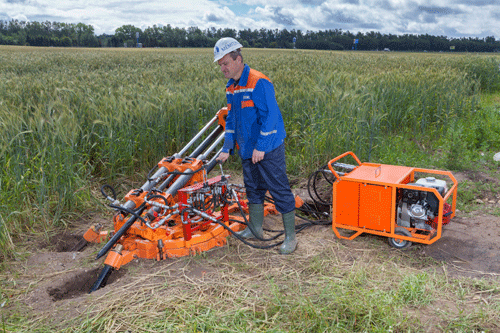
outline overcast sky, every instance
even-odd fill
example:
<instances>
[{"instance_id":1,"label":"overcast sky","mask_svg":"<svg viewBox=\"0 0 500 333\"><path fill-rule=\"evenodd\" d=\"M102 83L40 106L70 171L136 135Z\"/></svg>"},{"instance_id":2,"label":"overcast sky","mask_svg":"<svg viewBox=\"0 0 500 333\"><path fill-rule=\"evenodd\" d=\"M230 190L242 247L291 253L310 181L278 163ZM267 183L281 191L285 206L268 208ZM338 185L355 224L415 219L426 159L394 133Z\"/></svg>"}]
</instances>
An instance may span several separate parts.
<instances>
[{"instance_id":1,"label":"overcast sky","mask_svg":"<svg viewBox=\"0 0 500 333\"><path fill-rule=\"evenodd\" d=\"M93 26L96 34L106 33L111 34L120 26L130 24L142 29L155 25L160 26L169 24L174 27L187 27L196 26L203 30L212 27L218 28L249 29L276 29L314 30L342 29L353 33L375 31L385 34L427 34L451 37L480 37L493 36L500 39L500 0L316 0L245 0L241 1L225 0L56 0L0 0L0 20L16 19L25 21L77 23L81 22Z\"/></svg>"}]
</instances>

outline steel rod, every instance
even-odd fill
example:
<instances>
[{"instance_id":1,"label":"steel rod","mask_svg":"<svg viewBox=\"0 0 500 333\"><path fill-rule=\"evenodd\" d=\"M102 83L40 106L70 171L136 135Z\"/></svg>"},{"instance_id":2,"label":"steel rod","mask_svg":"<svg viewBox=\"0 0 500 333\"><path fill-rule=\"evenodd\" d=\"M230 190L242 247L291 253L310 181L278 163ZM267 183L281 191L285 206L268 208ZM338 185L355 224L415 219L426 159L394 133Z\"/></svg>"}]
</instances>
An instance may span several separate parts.
<instances>
[{"instance_id":1,"label":"steel rod","mask_svg":"<svg viewBox=\"0 0 500 333\"><path fill-rule=\"evenodd\" d=\"M183 149L178 153L178 157L182 157L186 152L203 134L203 133L219 118L216 116L210 120L195 136L191 141L190 140Z\"/></svg>"}]
</instances>

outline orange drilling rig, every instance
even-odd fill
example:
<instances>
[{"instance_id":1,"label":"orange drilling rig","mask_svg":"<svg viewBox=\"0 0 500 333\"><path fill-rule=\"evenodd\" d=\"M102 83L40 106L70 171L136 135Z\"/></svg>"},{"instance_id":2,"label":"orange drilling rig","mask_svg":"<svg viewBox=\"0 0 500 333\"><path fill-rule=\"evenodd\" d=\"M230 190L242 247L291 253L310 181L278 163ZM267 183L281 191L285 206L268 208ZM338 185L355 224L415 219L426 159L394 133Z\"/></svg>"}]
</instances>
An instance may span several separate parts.
<instances>
[{"instance_id":1,"label":"orange drilling rig","mask_svg":"<svg viewBox=\"0 0 500 333\"><path fill-rule=\"evenodd\" d=\"M158 164L157 169L139 189L133 189L124 196L125 204L118 202L114 188L105 184L101 189L102 195L111 202L109 206L117 211L113 218L114 230L111 234L103 230L101 225L91 226L84 235L85 241L98 243L108 240L98 253L96 260L107 254L102 271L90 291L94 291L105 285L107 278L113 269L118 269L135 258L141 258L161 260L172 257L179 257L202 252L226 244L228 235L244 228L248 211L243 186L230 184L221 167L221 175L208 179L207 175L217 164L216 158L221 151L215 151L224 136L225 118L227 114L227 108L222 108L179 153L162 159ZM273 203L265 203L265 214L276 213ZM186 153L197 144L190 154Z\"/></svg>"}]
</instances>

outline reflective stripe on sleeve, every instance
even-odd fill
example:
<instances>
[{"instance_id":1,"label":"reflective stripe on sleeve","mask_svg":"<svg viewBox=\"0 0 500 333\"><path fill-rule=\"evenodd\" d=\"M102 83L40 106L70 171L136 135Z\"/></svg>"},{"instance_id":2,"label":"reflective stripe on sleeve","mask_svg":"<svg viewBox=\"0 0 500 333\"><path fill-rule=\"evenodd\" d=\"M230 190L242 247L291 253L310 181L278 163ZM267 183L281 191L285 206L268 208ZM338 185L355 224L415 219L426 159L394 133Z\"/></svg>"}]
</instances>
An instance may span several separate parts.
<instances>
[{"instance_id":1,"label":"reflective stripe on sleeve","mask_svg":"<svg viewBox=\"0 0 500 333\"><path fill-rule=\"evenodd\" d=\"M260 134L264 136L266 136L277 133L277 130L272 130L274 131L266 132L262 132L261 130Z\"/></svg>"},{"instance_id":2,"label":"reflective stripe on sleeve","mask_svg":"<svg viewBox=\"0 0 500 333\"><path fill-rule=\"evenodd\" d=\"M253 92L254 89L252 88L247 88L245 89L235 89L234 92L235 93Z\"/></svg>"}]
</instances>

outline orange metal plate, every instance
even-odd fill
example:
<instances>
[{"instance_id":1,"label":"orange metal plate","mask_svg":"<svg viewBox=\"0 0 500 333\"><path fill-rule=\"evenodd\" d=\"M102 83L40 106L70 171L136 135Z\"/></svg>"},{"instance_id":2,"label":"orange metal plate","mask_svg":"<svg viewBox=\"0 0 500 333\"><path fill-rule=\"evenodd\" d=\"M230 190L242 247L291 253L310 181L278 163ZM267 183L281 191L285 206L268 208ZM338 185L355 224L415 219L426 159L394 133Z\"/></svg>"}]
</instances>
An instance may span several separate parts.
<instances>
[{"instance_id":1,"label":"orange metal plate","mask_svg":"<svg viewBox=\"0 0 500 333\"><path fill-rule=\"evenodd\" d=\"M356 182L346 181L334 182L334 187L336 187L336 193L341 195L334 195L336 203L335 223L354 226L358 226L359 218L359 188L360 184Z\"/></svg>"},{"instance_id":2,"label":"orange metal plate","mask_svg":"<svg viewBox=\"0 0 500 333\"><path fill-rule=\"evenodd\" d=\"M359 227L365 227L369 229L385 231L390 231L391 221L391 205L392 201L391 196L392 188L390 187L378 185L363 184L360 188Z\"/></svg>"},{"instance_id":3,"label":"orange metal plate","mask_svg":"<svg viewBox=\"0 0 500 333\"><path fill-rule=\"evenodd\" d=\"M404 183L405 179L410 175L414 168L409 167L388 165L380 164L373 164L369 163L361 165L347 175L346 175L341 178L348 180L356 180L374 182L395 184L399 184Z\"/></svg>"}]
</instances>

